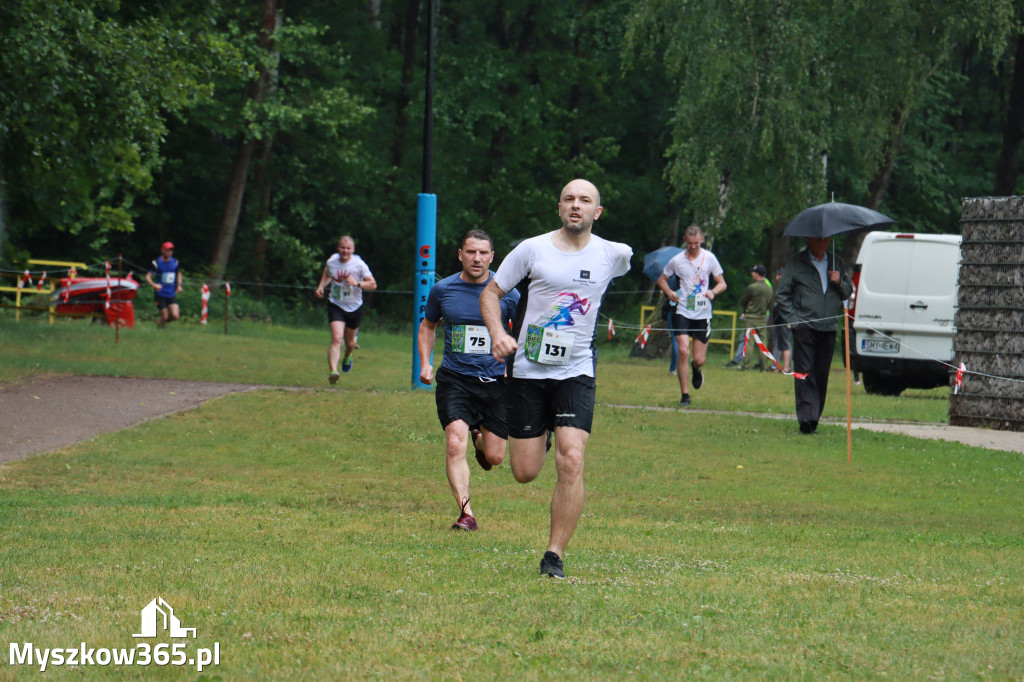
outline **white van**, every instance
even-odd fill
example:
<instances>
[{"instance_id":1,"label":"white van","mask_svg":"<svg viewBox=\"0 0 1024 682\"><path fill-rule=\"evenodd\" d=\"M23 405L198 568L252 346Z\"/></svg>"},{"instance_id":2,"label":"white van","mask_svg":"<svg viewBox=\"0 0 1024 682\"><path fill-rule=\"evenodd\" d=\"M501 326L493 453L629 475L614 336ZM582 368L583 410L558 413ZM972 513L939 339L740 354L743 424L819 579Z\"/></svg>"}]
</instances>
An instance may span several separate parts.
<instances>
[{"instance_id":1,"label":"white van","mask_svg":"<svg viewBox=\"0 0 1024 682\"><path fill-rule=\"evenodd\" d=\"M949 384L949 368L940 362L951 363L953 356L954 314L957 292L961 236L952 235L870 232L864 238L853 273L856 295L851 313L852 317L851 367L862 374L866 391L873 394L898 395L906 388L930 388Z\"/></svg>"}]
</instances>

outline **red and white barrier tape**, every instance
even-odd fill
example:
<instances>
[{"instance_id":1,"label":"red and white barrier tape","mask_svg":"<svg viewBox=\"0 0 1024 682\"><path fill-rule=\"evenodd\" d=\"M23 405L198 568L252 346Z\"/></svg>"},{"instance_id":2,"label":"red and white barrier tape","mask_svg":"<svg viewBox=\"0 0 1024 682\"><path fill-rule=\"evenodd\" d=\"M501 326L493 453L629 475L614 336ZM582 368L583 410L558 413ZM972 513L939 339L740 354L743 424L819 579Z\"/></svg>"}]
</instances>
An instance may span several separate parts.
<instances>
[{"instance_id":1,"label":"red and white barrier tape","mask_svg":"<svg viewBox=\"0 0 1024 682\"><path fill-rule=\"evenodd\" d=\"M639 334L635 340L641 344L641 349L644 349L649 338L651 327L648 323L644 328Z\"/></svg>"},{"instance_id":2,"label":"red and white barrier tape","mask_svg":"<svg viewBox=\"0 0 1024 682\"><path fill-rule=\"evenodd\" d=\"M779 371L788 376L793 376L797 379L803 379L809 376L805 373L793 372L785 372L782 367L760 338L753 328L748 328L744 336L743 355L745 358L748 341L752 335L754 341L761 353L771 360L779 370Z\"/></svg>"},{"instance_id":3,"label":"red and white barrier tape","mask_svg":"<svg viewBox=\"0 0 1024 682\"><path fill-rule=\"evenodd\" d=\"M105 261L106 279L106 297L105 308L110 309L111 290L110 273L111 266L109 261Z\"/></svg>"},{"instance_id":4,"label":"red and white barrier tape","mask_svg":"<svg viewBox=\"0 0 1024 682\"><path fill-rule=\"evenodd\" d=\"M47 278L47 271L44 270L42 275L41 277L37 282L37 290L41 292L43 284Z\"/></svg>"},{"instance_id":5,"label":"red and white barrier tape","mask_svg":"<svg viewBox=\"0 0 1024 682\"><path fill-rule=\"evenodd\" d=\"M611 318L609 318L608 325L608 340L610 341L615 334L614 324Z\"/></svg>"},{"instance_id":6,"label":"red and white barrier tape","mask_svg":"<svg viewBox=\"0 0 1024 682\"><path fill-rule=\"evenodd\" d=\"M65 303L69 301L71 287L77 274L77 270L73 267L68 270L68 285L64 288L62 296Z\"/></svg>"},{"instance_id":7,"label":"red and white barrier tape","mask_svg":"<svg viewBox=\"0 0 1024 682\"><path fill-rule=\"evenodd\" d=\"M33 282L29 270L25 270L23 276L18 283L18 288L21 289L25 286L26 282L30 286Z\"/></svg>"},{"instance_id":8,"label":"red and white barrier tape","mask_svg":"<svg viewBox=\"0 0 1024 682\"><path fill-rule=\"evenodd\" d=\"M208 324L208 302L210 298L210 290L208 285L204 283L202 287L202 297L201 324L205 325Z\"/></svg>"},{"instance_id":9,"label":"red and white barrier tape","mask_svg":"<svg viewBox=\"0 0 1024 682\"><path fill-rule=\"evenodd\" d=\"M953 393L957 394L963 382L963 376L966 369L965 365L962 361L956 371Z\"/></svg>"}]
</instances>

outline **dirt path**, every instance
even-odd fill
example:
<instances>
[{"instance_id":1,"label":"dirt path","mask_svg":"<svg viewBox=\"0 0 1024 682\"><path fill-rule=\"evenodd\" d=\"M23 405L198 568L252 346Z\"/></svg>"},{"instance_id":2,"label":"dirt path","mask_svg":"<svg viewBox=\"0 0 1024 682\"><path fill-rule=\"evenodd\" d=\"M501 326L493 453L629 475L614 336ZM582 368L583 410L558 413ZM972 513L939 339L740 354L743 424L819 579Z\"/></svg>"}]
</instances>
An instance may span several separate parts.
<instances>
[{"instance_id":1,"label":"dirt path","mask_svg":"<svg viewBox=\"0 0 1024 682\"><path fill-rule=\"evenodd\" d=\"M901 434L921 439L940 440L961 443L978 447L1024 454L1024 433L980 428L960 427L938 424L893 421L873 422L858 421L854 420L851 428ZM685 408L685 412L690 413L716 414L737 416L742 415L753 417L793 421L796 429L796 420L794 415L726 411ZM627 405L609 405L609 407L683 412L683 408L667 407L650 407ZM846 419L823 419L821 423L846 427Z\"/></svg>"},{"instance_id":2,"label":"dirt path","mask_svg":"<svg viewBox=\"0 0 1024 682\"><path fill-rule=\"evenodd\" d=\"M196 407L206 401L229 393L250 391L261 387L249 385L160 379L62 375L37 378L23 382L0 386L0 463L65 447L103 433L123 429L149 420Z\"/></svg>"},{"instance_id":3,"label":"dirt path","mask_svg":"<svg viewBox=\"0 0 1024 682\"><path fill-rule=\"evenodd\" d=\"M119 430L153 419L196 407L206 401L226 394L249 391L268 387L253 385L159 379L61 375L46 377L0 386L0 464L30 455L60 449L103 433ZM898 433L918 438L947 440L985 448L1024 453L1024 433L916 423L876 423L854 422L854 428ZM793 419L792 415L743 413L755 418ZM735 412L687 409L686 413L735 415ZM684 411L678 409L620 405L611 405L618 408ZM841 424L836 419L824 423Z\"/></svg>"}]
</instances>

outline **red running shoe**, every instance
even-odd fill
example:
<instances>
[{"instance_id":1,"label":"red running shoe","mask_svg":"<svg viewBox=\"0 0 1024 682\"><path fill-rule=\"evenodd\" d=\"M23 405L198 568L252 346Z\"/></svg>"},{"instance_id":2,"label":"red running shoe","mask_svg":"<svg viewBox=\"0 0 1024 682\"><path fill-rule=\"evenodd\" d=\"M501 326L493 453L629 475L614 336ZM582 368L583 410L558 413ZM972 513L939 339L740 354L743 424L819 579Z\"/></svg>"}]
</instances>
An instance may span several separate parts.
<instances>
[{"instance_id":1,"label":"red running shoe","mask_svg":"<svg viewBox=\"0 0 1024 682\"><path fill-rule=\"evenodd\" d=\"M471 440L475 449L475 453L476 459L482 469L488 471L492 469L492 464L487 459L483 450L476 446L476 439L481 436L481 431L477 427L470 430Z\"/></svg>"},{"instance_id":2,"label":"red running shoe","mask_svg":"<svg viewBox=\"0 0 1024 682\"><path fill-rule=\"evenodd\" d=\"M465 512L465 510L469 503L469 498L466 498L462 504L460 517L451 527L452 530L476 531L478 528L477 520L471 515Z\"/></svg>"}]
</instances>

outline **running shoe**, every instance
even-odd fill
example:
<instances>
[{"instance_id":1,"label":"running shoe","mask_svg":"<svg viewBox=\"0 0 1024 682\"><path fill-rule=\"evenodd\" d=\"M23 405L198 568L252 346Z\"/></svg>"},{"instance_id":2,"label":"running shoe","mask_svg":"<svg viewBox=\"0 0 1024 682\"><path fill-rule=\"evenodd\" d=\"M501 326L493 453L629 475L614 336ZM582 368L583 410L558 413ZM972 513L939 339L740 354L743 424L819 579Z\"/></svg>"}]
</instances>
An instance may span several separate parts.
<instances>
[{"instance_id":1,"label":"running shoe","mask_svg":"<svg viewBox=\"0 0 1024 682\"><path fill-rule=\"evenodd\" d=\"M555 553L550 551L546 551L540 563L540 571L541 575L546 575L555 578L564 579L563 560Z\"/></svg>"},{"instance_id":2,"label":"running shoe","mask_svg":"<svg viewBox=\"0 0 1024 682\"><path fill-rule=\"evenodd\" d=\"M342 367L342 371L347 373L347 372L351 371L353 365L353 361L351 355L343 360Z\"/></svg>"},{"instance_id":3,"label":"running shoe","mask_svg":"<svg viewBox=\"0 0 1024 682\"><path fill-rule=\"evenodd\" d=\"M467 496L461 506L461 514L457 521L452 525L451 529L454 530L477 531L478 525L474 517L466 512L466 508L469 504L469 499Z\"/></svg>"},{"instance_id":4,"label":"running shoe","mask_svg":"<svg viewBox=\"0 0 1024 682\"><path fill-rule=\"evenodd\" d=\"M332 372L329 376L329 384L334 385L338 383L340 376L338 372Z\"/></svg>"},{"instance_id":5,"label":"running shoe","mask_svg":"<svg viewBox=\"0 0 1024 682\"><path fill-rule=\"evenodd\" d=\"M462 514L456 522L451 526L452 530L457 530L474 531L478 530L478 526L477 522L473 516L468 514Z\"/></svg>"},{"instance_id":6,"label":"running shoe","mask_svg":"<svg viewBox=\"0 0 1024 682\"><path fill-rule=\"evenodd\" d=\"M695 390L699 390L702 386L704 382L704 377L701 370L697 368L691 363L691 367L693 371L692 376L692 383Z\"/></svg>"},{"instance_id":7,"label":"running shoe","mask_svg":"<svg viewBox=\"0 0 1024 682\"><path fill-rule=\"evenodd\" d=\"M487 459L483 450L476 446L476 439L481 437L481 431L477 428L470 429L470 436L474 446L476 459L483 470L488 471L492 469L492 464Z\"/></svg>"},{"instance_id":8,"label":"running shoe","mask_svg":"<svg viewBox=\"0 0 1024 682\"><path fill-rule=\"evenodd\" d=\"M686 407L690 405L690 397L688 393L683 393L679 402L679 406Z\"/></svg>"}]
</instances>

